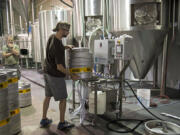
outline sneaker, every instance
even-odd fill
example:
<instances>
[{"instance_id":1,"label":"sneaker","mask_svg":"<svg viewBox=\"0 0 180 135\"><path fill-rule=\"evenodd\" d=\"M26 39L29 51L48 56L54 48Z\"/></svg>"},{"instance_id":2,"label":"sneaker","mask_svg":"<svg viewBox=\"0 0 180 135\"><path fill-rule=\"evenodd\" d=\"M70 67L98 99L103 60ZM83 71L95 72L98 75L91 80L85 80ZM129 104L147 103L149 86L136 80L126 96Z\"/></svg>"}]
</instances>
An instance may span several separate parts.
<instances>
[{"instance_id":1,"label":"sneaker","mask_svg":"<svg viewBox=\"0 0 180 135\"><path fill-rule=\"evenodd\" d=\"M73 126L75 125L70 123L66 121L62 123L63 122L59 122L57 129L58 128L60 130L64 130L65 129L75 127Z\"/></svg>"},{"instance_id":2,"label":"sneaker","mask_svg":"<svg viewBox=\"0 0 180 135\"><path fill-rule=\"evenodd\" d=\"M46 119L42 119L40 123L41 127L41 128L45 128L49 126L52 122L52 120L47 118Z\"/></svg>"}]
</instances>

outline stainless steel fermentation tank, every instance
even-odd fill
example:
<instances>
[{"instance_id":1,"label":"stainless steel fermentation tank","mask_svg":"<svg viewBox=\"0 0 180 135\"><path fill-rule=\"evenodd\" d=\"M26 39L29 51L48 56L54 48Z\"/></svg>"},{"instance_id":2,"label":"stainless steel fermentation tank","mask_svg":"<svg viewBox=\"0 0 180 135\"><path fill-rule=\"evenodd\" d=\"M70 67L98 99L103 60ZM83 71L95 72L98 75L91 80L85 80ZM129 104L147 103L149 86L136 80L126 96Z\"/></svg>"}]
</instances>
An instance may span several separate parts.
<instances>
[{"instance_id":1,"label":"stainless steel fermentation tank","mask_svg":"<svg viewBox=\"0 0 180 135\"><path fill-rule=\"evenodd\" d=\"M48 39L51 34L53 34L53 31L52 30L60 20L61 21L67 22L71 24L72 20L72 14L70 10L60 9L58 10L49 10L41 11L39 14L39 22L40 36L41 52L42 52L41 55L41 60L43 65L43 62L46 56L46 46ZM66 41L67 40L64 40L64 44ZM71 36L70 34L69 37Z\"/></svg>"},{"instance_id":2,"label":"stainless steel fermentation tank","mask_svg":"<svg viewBox=\"0 0 180 135\"><path fill-rule=\"evenodd\" d=\"M75 38L80 39L85 36L86 30L88 26L85 22L88 20L87 17L94 17L94 16L98 17L103 16L103 21L107 21L107 27L108 31L112 33L116 38L125 33L133 36L133 41L129 44L132 44L132 49L133 57L130 66L133 73L135 77L140 79L144 78L149 70L153 64L154 60L155 60L162 49L165 36L167 32L168 26L169 5L167 0L100 0L102 1L96 0L74 0L74 13L73 17L74 17L73 21L74 25L74 34ZM105 24L104 27L106 29ZM86 20L85 19L86 16Z\"/></svg>"},{"instance_id":3,"label":"stainless steel fermentation tank","mask_svg":"<svg viewBox=\"0 0 180 135\"><path fill-rule=\"evenodd\" d=\"M85 16L102 16L103 14L103 0L85 0Z\"/></svg>"},{"instance_id":4,"label":"stainless steel fermentation tank","mask_svg":"<svg viewBox=\"0 0 180 135\"><path fill-rule=\"evenodd\" d=\"M18 36L18 40L16 42L19 46L20 49L26 49L28 52L27 58L28 56L28 58L32 58L32 53L33 55L32 48L32 38L30 34L29 36L26 32L26 34L19 34Z\"/></svg>"},{"instance_id":5,"label":"stainless steel fermentation tank","mask_svg":"<svg viewBox=\"0 0 180 135\"><path fill-rule=\"evenodd\" d=\"M83 1L81 0L74 0L73 3L74 1L73 16L73 33L74 37L79 38L83 37L83 24L84 26L83 20L84 22L83 18L84 16L84 12L83 8L84 9L83 5Z\"/></svg>"},{"instance_id":6,"label":"stainless steel fermentation tank","mask_svg":"<svg viewBox=\"0 0 180 135\"><path fill-rule=\"evenodd\" d=\"M108 25L109 32L113 33L113 35L117 36L117 37L124 33L127 34L131 35L133 38L132 42L129 43L132 45L132 53L133 55L132 60L130 64L131 69L135 77L140 79L144 78L153 64L154 61L160 53L161 49L162 51L163 43L168 27L168 17L169 13L168 0L107 0L108 6L108 19L106 20L109 20Z\"/></svg>"},{"instance_id":7,"label":"stainless steel fermentation tank","mask_svg":"<svg viewBox=\"0 0 180 135\"><path fill-rule=\"evenodd\" d=\"M73 32L75 38L79 40L80 39L86 35L87 37L87 33L90 33L97 28L97 27L102 26L103 8L103 0L73 0L74 5L73 12Z\"/></svg>"},{"instance_id":8,"label":"stainless steel fermentation tank","mask_svg":"<svg viewBox=\"0 0 180 135\"><path fill-rule=\"evenodd\" d=\"M35 22L32 26L32 49L34 53L33 54L34 61L37 63L40 63L41 61L41 53L40 38L39 23L40 22Z\"/></svg>"}]
</instances>

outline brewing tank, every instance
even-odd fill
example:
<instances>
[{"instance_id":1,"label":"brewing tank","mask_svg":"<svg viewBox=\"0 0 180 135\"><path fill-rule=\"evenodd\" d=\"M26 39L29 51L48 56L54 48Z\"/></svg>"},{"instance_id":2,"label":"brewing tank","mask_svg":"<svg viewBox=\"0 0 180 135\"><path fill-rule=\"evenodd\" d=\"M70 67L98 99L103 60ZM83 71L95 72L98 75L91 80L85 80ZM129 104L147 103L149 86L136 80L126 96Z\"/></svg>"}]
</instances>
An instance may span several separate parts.
<instances>
[{"instance_id":1,"label":"brewing tank","mask_svg":"<svg viewBox=\"0 0 180 135\"><path fill-rule=\"evenodd\" d=\"M98 27L102 25L101 18L102 20L103 14L103 1L105 0L73 0L74 5L73 12L73 27L74 37L77 39L81 39L85 33L85 32L87 33L85 34L90 33ZM86 27L86 30L85 29Z\"/></svg>"},{"instance_id":2,"label":"brewing tank","mask_svg":"<svg viewBox=\"0 0 180 135\"><path fill-rule=\"evenodd\" d=\"M32 52L33 54L32 49L32 38L30 34L29 36L26 32L26 34L18 34L18 40L16 40L16 42L19 46L20 49L26 49L28 52L28 56L27 54L28 58L32 58Z\"/></svg>"},{"instance_id":3,"label":"brewing tank","mask_svg":"<svg viewBox=\"0 0 180 135\"><path fill-rule=\"evenodd\" d=\"M103 16L103 0L85 0L85 16Z\"/></svg>"},{"instance_id":4,"label":"brewing tank","mask_svg":"<svg viewBox=\"0 0 180 135\"><path fill-rule=\"evenodd\" d=\"M109 15L107 16L109 21L108 24L109 24L108 28L111 33L117 37L118 37L123 34L127 34L133 37L133 40L128 44L131 44L132 59L131 60L130 66L135 78L143 79L146 75L153 64L154 60L155 60L162 50L163 44L168 28L168 21L169 9L168 5L169 5L167 0L108 0L108 13Z\"/></svg>"},{"instance_id":5,"label":"brewing tank","mask_svg":"<svg viewBox=\"0 0 180 135\"><path fill-rule=\"evenodd\" d=\"M35 22L32 26L32 35L33 39L32 37L32 41L33 53L34 51L33 56L35 62L40 63L41 61L41 52L40 39L39 24L39 22Z\"/></svg>"},{"instance_id":6,"label":"brewing tank","mask_svg":"<svg viewBox=\"0 0 180 135\"><path fill-rule=\"evenodd\" d=\"M41 50L42 54L41 57L42 62L43 62L46 56L46 46L48 39L53 32L52 30L55 28L56 24L60 21L67 22L71 24L72 18L72 14L70 10L61 9L59 10L49 10L41 11L39 14L39 23L40 37L40 41L42 52ZM69 37L71 36L70 34ZM64 42L65 44L65 39Z\"/></svg>"},{"instance_id":7,"label":"brewing tank","mask_svg":"<svg viewBox=\"0 0 180 135\"><path fill-rule=\"evenodd\" d=\"M73 14L73 34L75 38L79 38L83 37L83 25L84 25L83 21L84 13L84 9L83 11L84 7L83 0L74 0L73 3L74 3Z\"/></svg>"},{"instance_id":8,"label":"brewing tank","mask_svg":"<svg viewBox=\"0 0 180 135\"><path fill-rule=\"evenodd\" d=\"M168 23L168 4L167 0L120 0L109 0L109 31L113 33L116 33L121 31L125 31L142 30L140 31L147 30L163 30L167 29Z\"/></svg>"}]
</instances>

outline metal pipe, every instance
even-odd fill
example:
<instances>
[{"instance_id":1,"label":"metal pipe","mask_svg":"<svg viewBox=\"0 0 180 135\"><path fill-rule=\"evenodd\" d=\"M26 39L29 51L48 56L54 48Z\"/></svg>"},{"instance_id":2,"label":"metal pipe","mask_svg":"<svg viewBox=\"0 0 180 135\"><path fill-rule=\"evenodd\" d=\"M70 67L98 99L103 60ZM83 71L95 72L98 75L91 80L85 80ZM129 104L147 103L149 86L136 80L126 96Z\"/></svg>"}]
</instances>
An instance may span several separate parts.
<instances>
[{"instance_id":1,"label":"metal pipe","mask_svg":"<svg viewBox=\"0 0 180 135\"><path fill-rule=\"evenodd\" d=\"M34 0L32 0L31 7L32 5L32 24L34 24L35 20L34 7Z\"/></svg>"},{"instance_id":2,"label":"metal pipe","mask_svg":"<svg viewBox=\"0 0 180 135\"><path fill-rule=\"evenodd\" d=\"M83 24L82 28L83 26L83 44L85 48L86 46L86 31L85 18L85 1L83 0L83 4L81 5L84 7L81 7L83 11L82 12L82 19L83 23L81 24Z\"/></svg>"},{"instance_id":3,"label":"metal pipe","mask_svg":"<svg viewBox=\"0 0 180 135\"><path fill-rule=\"evenodd\" d=\"M156 88L157 87L158 75L158 59L157 59L154 64L154 65L153 69L154 67L153 72L153 87Z\"/></svg>"},{"instance_id":4,"label":"metal pipe","mask_svg":"<svg viewBox=\"0 0 180 135\"><path fill-rule=\"evenodd\" d=\"M73 83L73 98L72 96L73 104L73 109L74 111L76 106L74 105L76 104L75 99L75 81L71 82Z\"/></svg>"},{"instance_id":5,"label":"metal pipe","mask_svg":"<svg viewBox=\"0 0 180 135\"><path fill-rule=\"evenodd\" d=\"M19 16L20 26L20 30L22 34L23 31L22 22L22 18L23 17Z\"/></svg>"},{"instance_id":6,"label":"metal pipe","mask_svg":"<svg viewBox=\"0 0 180 135\"><path fill-rule=\"evenodd\" d=\"M118 98L117 104L118 102L117 106L118 112L116 116L118 119L122 116L122 101L123 87L123 82L125 74L124 73L126 72L124 72L116 79L120 79L119 83ZM123 70L124 66L124 61L123 60L119 60L119 66L120 64L119 68L120 72Z\"/></svg>"},{"instance_id":7,"label":"metal pipe","mask_svg":"<svg viewBox=\"0 0 180 135\"><path fill-rule=\"evenodd\" d=\"M178 120L180 120L180 117L166 113L161 113L162 116L164 116L172 118Z\"/></svg>"},{"instance_id":8,"label":"metal pipe","mask_svg":"<svg viewBox=\"0 0 180 135\"><path fill-rule=\"evenodd\" d=\"M169 0L169 4L168 2L169 6L169 10L168 23L168 27L172 26L171 25L171 0Z\"/></svg>"},{"instance_id":9,"label":"metal pipe","mask_svg":"<svg viewBox=\"0 0 180 135\"><path fill-rule=\"evenodd\" d=\"M167 59L168 45L168 34L167 34L164 41L163 49L163 53L162 68L161 83L161 87L160 94L161 96L165 95L166 83L166 76L167 72L166 74L167 64Z\"/></svg>"},{"instance_id":10,"label":"metal pipe","mask_svg":"<svg viewBox=\"0 0 180 135\"><path fill-rule=\"evenodd\" d=\"M3 25L4 27L3 22L3 12L4 11L0 10L0 35L1 37L4 33L4 28Z\"/></svg>"},{"instance_id":11,"label":"metal pipe","mask_svg":"<svg viewBox=\"0 0 180 135\"><path fill-rule=\"evenodd\" d=\"M10 22L11 26L11 34L14 35L15 34L14 23L14 17L12 4L12 0L9 0L10 12L10 16L11 24Z\"/></svg>"},{"instance_id":12,"label":"metal pipe","mask_svg":"<svg viewBox=\"0 0 180 135\"><path fill-rule=\"evenodd\" d=\"M9 36L10 32L10 28L9 15L9 4L8 0L6 0L6 12L7 26L7 33Z\"/></svg>"},{"instance_id":13,"label":"metal pipe","mask_svg":"<svg viewBox=\"0 0 180 135\"><path fill-rule=\"evenodd\" d=\"M98 89L97 91L97 84L95 83L94 89L95 87L94 92L94 101L95 107L94 112L95 116L96 116L98 112L97 111L97 97L98 99L97 93Z\"/></svg>"},{"instance_id":14,"label":"metal pipe","mask_svg":"<svg viewBox=\"0 0 180 135\"><path fill-rule=\"evenodd\" d=\"M175 35L175 17L176 5L176 1L174 0L173 3L174 1L173 6L173 38Z\"/></svg>"},{"instance_id":15,"label":"metal pipe","mask_svg":"<svg viewBox=\"0 0 180 135\"><path fill-rule=\"evenodd\" d=\"M180 14L178 14L178 30L180 30ZM178 1L178 13L180 13L180 1Z\"/></svg>"},{"instance_id":16,"label":"metal pipe","mask_svg":"<svg viewBox=\"0 0 180 135\"><path fill-rule=\"evenodd\" d=\"M105 26L106 20L105 22L106 17L104 16L106 16L105 11L105 0L103 0L103 38L105 38L105 28L106 30Z\"/></svg>"},{"instance_id":17,"label":"metal pipe","mask_svg":"<svg viewBox=\"0 0 180 135\"><path fill-rule=\"evenodd\" d=\"M165 40L163 48L163 54L162 67L161 82L161 88L160 95L163 96L165 94L166 84L167 68L167 64L168 60L167 62L168 56L168 35L167 33ZM173 5L173 34L170 45L172 45L174 41L175 35L175 10L176 12L175 7L176 5L175 0L172 2L174 2Z\"/></svg>"},{"instance_id":18,"label":"metal pipe","mask_svg":"<svg viewBox=\"0 0 180 135\"><path fill-rule=\"evenodd\" d=\"M106 26L107 24L106 28L107 26L107 31L109 34L109 11L108 13L109 9L109 1L107 0L105 0L106 3L105 4L106 8L105 6L106 12Z\"/></svg>"}]
</instances>

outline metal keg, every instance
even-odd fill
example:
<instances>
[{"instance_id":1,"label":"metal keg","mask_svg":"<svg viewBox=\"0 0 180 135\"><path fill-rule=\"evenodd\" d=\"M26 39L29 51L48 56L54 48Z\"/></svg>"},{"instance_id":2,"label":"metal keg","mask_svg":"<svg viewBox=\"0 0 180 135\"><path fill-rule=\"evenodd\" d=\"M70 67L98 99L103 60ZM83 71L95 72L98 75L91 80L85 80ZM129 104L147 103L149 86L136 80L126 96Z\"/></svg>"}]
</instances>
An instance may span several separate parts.
<instances>
[{"instance_id":1,"label":"metal keg","mask_svg":"<svg viewBox=\"0 0 180 135\"><path fill-rule=\"evenodd\" d=\"M8 95L9 107L10 111L13 110L17 109L19 106L19 102L18 95L19 97L18 92L18 83L17 72L12 70L6 70L8 79Z\"/></svg>"},{"instance_id":2,"label":"metal keg","mask_svg":"<svg viewBox=\"0 0 180 135\"><path fill-rule=\"evenodd\" d=\"M21 120L20 109L18 108L10 112L10 117L11 115L10 119L11 117L10 124L10 133L13 134L13 135L21 132Z\"/></svg>"},{"instance_id":3,"label":"metal keg","mask_svg":"<svg viewBox=\"0 0 180 135\"><path fill-rule=\"evenodd\" d=\"M24 107L30 106L32 104L31 93L31 85L29 83L22 81L20 81L19 84L19 106L23 108Z\"/></svg>"},{"instance_id":4,"label":"metal keg","mask_svg":"<svg viewBox=\"0 0 180 135\"><path fill-rule=\"evenodd\" d=\"M9 128L9 115L8 100L8 88L7 77L5 73L0 73L0 135L10 135Z\"/></svg>"},{"instance_id":5,"label":"metal keg","mask_svg":"<svg viewBox=\"0 0 180 135\"><path fill-rule=\"evenodd\" d=\"M170 122L157 120L152 120L145 123L145 125L146 135L180 135L180 126Z\"/></svg>"},{"instance_id":6,"label":"metal keg","mask_svg":"<svg viewBox=\"0 0 180 135\"><path fill-rule=\"evenodd\" d=\"M91 53L90 53L88 48L74 48L71 50L70 57L70 61L69 59L70 63L69 64L70 68L70 72L76 74L81 78L79 79L88 79L92 77L92 71L93 61L93 57Z\"/></svg>"},{"instance_id":7,"label":"metal keg","mask_svg":"<svg viewBox=\"0 0 180 135\"><path fill-rule=\"evenodd\" d=\"M8 86L8 101L10 113L10 119L11 117L10 124L10 133L12 134L16 134L20 132L21 130L21 120L20 116L19 101L18 85L18 81L17 70L13 69L6 69L7 74Z\"/></svg>"}]
</instances>

